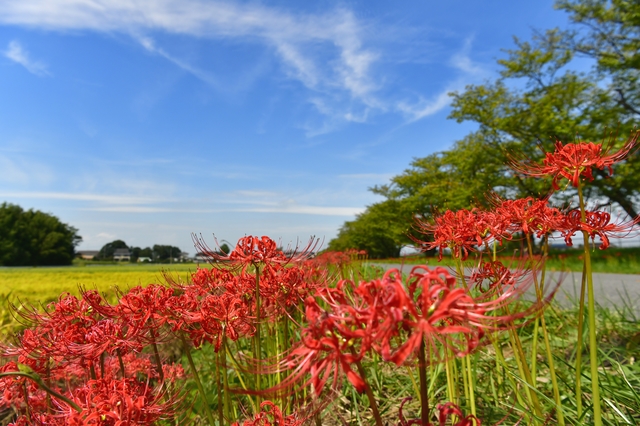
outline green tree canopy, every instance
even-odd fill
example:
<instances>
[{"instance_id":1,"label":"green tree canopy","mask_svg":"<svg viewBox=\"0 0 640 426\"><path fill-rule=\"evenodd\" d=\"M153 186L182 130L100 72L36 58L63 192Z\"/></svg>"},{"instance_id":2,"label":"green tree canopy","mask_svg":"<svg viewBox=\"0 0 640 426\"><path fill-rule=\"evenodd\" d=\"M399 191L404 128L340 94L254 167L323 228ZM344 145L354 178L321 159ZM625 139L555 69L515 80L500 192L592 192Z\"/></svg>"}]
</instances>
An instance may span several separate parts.
<instances>
[{"instance_id":1,"label":"green tree canopy","mask_svg":"<svg viewBox=\"0 0 640 426\"><path fill-rule=\"evenodd\" d=\"M71 264L74 257L75 247L82 241L77 229L61 222L58 218L52 215L31 209L26 211L19 206L4 202L0 207L0 266L32 266L67 265Z\"/></svg>"},{"instance_id":2,"label":"green tree canopy","mask_svg":"<svg viewBox=\"0 0 640 426\"><path fill-rule=\"evenodd\" d=\"M115 240L106 244L101 248L97 257L98 260L112 260L116 249L129 249L126 243L122 240Z\"/></svg>"},{"instance_id":3,"label":"green tree canopy","mask_svg":"<svg viewBox=\"0 0 640 426\"><path fill-rule=\"evenodd\" d=\"M497 147L493 161L497 163L505 163L509 154L535 159L543 156L540 146L550 151L555 140L567 142L578 140L614 142L618 147L631 132L640 117L640 51L640 1L594 0L571 1L561 0L556 3L556 7L569 13L573 26L568 30L554 29L535 33L530 43L515 39L516 49L506 51L508 57L498 61L502 68L500 76L495 82L467 87L462 93L453 93L453 110L450 117L459 121L472 121L479 124L478 137ZM638 216L637 200L640 195L640 155L637 151L623 163L618 165L612 177L608 177L606 171L596 170L596 179L589 185L591 189L590 197L602 203L612 202L622 207L630 217ZM520 194L532 194L531 182L516 177L513 189ZM581 72L572 67L578 58L592 60L592 69L587 72Z\"/></svg>"},{"instance_id":4,"label":"green tree canopy","mask_svg":"<svg viewBox=\"0 0 640 426\"><path fill-rule=\"evenodd\" d=\"M530 41L515 40L515 49L506 50L506 57L498 61L501 71L497 80L480 85L469 85L464 91L453 93L452 111L449 118L478 123L479 129L456 142L450 150L415 159L407 170L392 179L390 183L372 188L373 192L384 197L383 201L373 204L353 221L345 223L336 239L329 243L330 248L356 248L382 253L390 240L399 246L410 241L414 216L428 217L437 209L456 209L485 204L484 194L491 190L508 197L547 195L551 187L550 181L526 178L513 172L507 165L510 157L537 159L543 158L543 150L552 150L554 141L572 142L576 140L601 141L619 147L632 132L640 117L640 5L637 0L558 0L555 7L569 14L572 24L569 29L554 29L534 33ZM640 152L636 151L615 168L613 176L608 176L606 171L595 170L595 177L586 195L594 204L618 204L630 217L638 216L640 196ZM591 68L584 70L585 58Z\"/></svg>"},{"instance_id":5,"label":"green tree canopy","mask_svg":"<svg viewBox=\"0 0 640 426\"><path fill-rule=\"evenodd\" d=\"M169 259L179 258L182 252L178 247L169 245L154 245L152 249L153 255L153 260L156 262L167 262L171 260Z\"/></svg>"}]
</instances>

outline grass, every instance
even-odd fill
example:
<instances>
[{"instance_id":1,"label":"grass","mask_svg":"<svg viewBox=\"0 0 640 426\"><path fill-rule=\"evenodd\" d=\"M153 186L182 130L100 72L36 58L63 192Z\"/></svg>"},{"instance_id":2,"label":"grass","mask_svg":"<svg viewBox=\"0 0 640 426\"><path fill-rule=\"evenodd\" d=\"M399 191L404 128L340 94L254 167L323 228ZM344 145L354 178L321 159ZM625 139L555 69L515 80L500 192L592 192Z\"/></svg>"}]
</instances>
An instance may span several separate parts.
<instances>
[{"instance_id":1,"label":"grass","mask_svg":"<svg viewBox=\"0 0 640 426\"><path fill-rule=\"evenodd\" d=\"M640 274L640 247L624 248L610 247L606 250L593 249L591 253L592 269L594 273ZM581 272L583 267L583 249L569 248L564 250L550 250L549 258L545 261L546 269L550 271L570 271ZM455 266L453 259L445 255L440 262L437 257L429 257L421 255L398 258L370 260L374 263L390 263L414 265L421 264L426 264L432 267L439 266ZM513 258L504 251L497 257L506 264ZM476 264L474 260L478 255L471 254L467 263Z\"/></svg>"}]
</instances>

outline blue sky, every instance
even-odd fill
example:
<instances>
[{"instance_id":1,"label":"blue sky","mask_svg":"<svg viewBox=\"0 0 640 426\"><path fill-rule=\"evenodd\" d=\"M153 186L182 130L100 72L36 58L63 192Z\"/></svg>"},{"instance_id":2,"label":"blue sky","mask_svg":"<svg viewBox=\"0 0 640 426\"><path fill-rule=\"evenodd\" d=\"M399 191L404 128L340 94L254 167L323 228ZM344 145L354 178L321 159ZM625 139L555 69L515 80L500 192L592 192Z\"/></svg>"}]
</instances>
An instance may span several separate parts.
<instances>
[{"instance_id":1,"label":"blue sky","mask_svg":"<svg viewBox=\"0 0 640 426\"><path fill-rule=\"evenodd\" d=\"M0 200L51 213L78 229L83 241L78 249L97 249L111 240L122 239L132 246L171 244L194 254L191 232L233 242L245 235L268 235L286 245L315 235L329 242L342 224L379 199L366 189L402 172L413 158L443 150L475 128L474 124L449 121L449 92L496 77L501 49L513 48L513 35L527 40L533 30L567 25L567 17L546 0L510 1L303 1L87 0L1 0L0 5Z\"/></svg>"}]
</instances>

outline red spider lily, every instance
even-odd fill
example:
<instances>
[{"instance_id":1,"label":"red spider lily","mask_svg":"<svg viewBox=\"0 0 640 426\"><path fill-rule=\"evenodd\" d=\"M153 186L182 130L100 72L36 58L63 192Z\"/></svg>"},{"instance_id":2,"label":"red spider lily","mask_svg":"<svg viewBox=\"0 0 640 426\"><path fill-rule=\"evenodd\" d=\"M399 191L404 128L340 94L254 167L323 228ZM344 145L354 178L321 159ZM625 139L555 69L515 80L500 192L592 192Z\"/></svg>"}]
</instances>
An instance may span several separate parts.
<instances>
[{"instance_id":1,"label":"red spider lily","mask_svg":"<svg viewBox=\"0 0 640 426\"><path fill-rule=\"evenodd\" d=\"M33 324L32 328L26 330L21 337L19 346L4 348L4 354L8 356L18 356L19 362L28 365L40 374L47 372L51 361L61 365L77 361L91 363L91 360L83 360L81 355L70 351L68 347L78 344L85 344L87 335L95 324L100 321L101 316L85 301L67 293L60 296L59 300L48 305L45 313L40 313L34 308L27 309L19 312L20 316Z\"/></svg>"},{"instance_id":2,"label":"red spider lily","mask_svg":"<svg viewBox=\"0 0 640 426\"><path fill-rule=\"evenodd\" d=\"M280 409L271 401L265 401L260 404L260 411L252 420L245 420L242 424L242 426L299 426L303 425L306 419L300 419L298 414L296 413L286 416L284 416ZM240 426L240 422L236 422L231 425L234 426Z\"/></svg>"},{"instance_id":3,"label":"red spider lily","mask_svg":"<svg viewBox=\"0 0 640 426\"><path fill-rule=\"evenodd\" d=\"M307 296L313 293L319 284L318 280L314 278L312 273L308 270L296 267L278 267L266 269L260 278L260 286L261 308L266 316L271 321L275 321L284 313L293 306L297 306L303 302Z\"/></svg>"},{"instance_id":4,"label":"red spider lily","mask_svg":"<svg viewBox=\"0 0 640 426\"><path fill-rule=\"evenodd\" d=\"M510 289L514 287L526 287L530 285L534 274L541 270L542 258L532 264L530 258L520 258L517 263L506 266L500 261L484 261L481 257L477 266L465 278L466 282L471 283L471 288L479 290L484 295L475 298L476 302L489 299L506 291L511 291ZM529 267L524 266L529 263Z\"/></svg>"},{"instance_id":5,"label":"red spider lily","mask_svg":"<svg viewBox=\"0 0 640 426\"><path fill-rule=\"evenodd\" d=\"M367 283L361 283L356 291L361 296L366 292L375 291L365 298L370 300L368 308L363 306L358 309L361 326L366 328L365 333L371 335L373 347L380 352L384 360L401 365L419 348L424 339L431 362L438 362L449 353L456 356L463 356L473 351L480 343L486 330L498 330L509 324L513 325L513 320L531 315L543 305L535 305L527 310L506 316L495 316L489 313L499 310L517 300L531 284L531 280L505 288L497 298L490 300L486 297L479 299L473 299L466 289L456 286L456 280L447 269L441 267L432 270L425 266L415 266L409 275L406 286L402 280L402 274L397 270L389 270L374 287Z\"/></svg>"},{"instance_id":6,"label":"red spider lily","mask_svg":"<svg viewBox=\"0 0 640 426\"><path fill-rule=\"evenodd\" d=\"M312 385L316 396L321 393L326 383L331 379L331 387L336 389L341 381L341 371L359 392L364 391L366 385L363 379L350 366L360 360L367 349L359 349L365 335L366 330L352 331L357 328L353 321L353 317L342 317L338 314L330 313L321 308L315 298L309 296L305 302L305 313L308 324L301 332L301 339L291 350L284 361L285 367L290 370L290 375L277 386L264 392L271 393L279 392L284 389L290 390L300 382L306 374L310 374L311 378L304 382L302 386Z\"/></svg>"},{"instance_id":7,"label":"red spider lily","mask_svg":"<svg viewBox=\"0 0 640 426\"><path fill-rule=\"evenodd\" d=\"M107 426L128 425L149 425L163 419L170 419L175 413L175 408L177 404L175 397L166 398L163 392L137 380L129 378L125 379L110 380L106 379L90 380L85 384L72 392L72 398L84 410L80 413L61 405L58 409L69 425L103 425Z\"/></svg>"},{"instance_id":8,"label":"red spider lily","mask_svg":"<svg viewBox=\"0 0 640 426\"><path fill-rule=\"evenodd\" d=\"M565 243L569 246L573 246L571 237L577 232L582 231L586 232L594 242L597 235L602 243L599 248L603 250L609 247L610 243L609 238L623 238L627 236L631 233L634 226L640 223L640 215L632 220L625 222L611 223L611 217L610 213L603 211L585 211L585 222L581 221L581 214L579 210L572 210L566 216L563 228L560 230L565 239Z\"/></svg>"},{"instance_id":9,"label":"red spider lily","mask_svg":"<svg viewBox=\"0 0 640 426\"><path fill-rule=\"evenodd\" d=\"M483 245L488 234L488 229L477 209L468 210L464 209L455 212L448 210L444 214L436 216L433 224L418 220L416 224L418 230L427 234L433 234L434 242L426 241L414 240L426 250L430 250L435 248L439 248L439 259L442 260L443 249L448 247L452 250L453 256L464 260L468 257L469 251L475 250L475 247Z\"/></svg>"},{"instance_id":10,"label":"red spider lily","mask_svg":"<svg viewBox=\"0 0 640 426\"><path fill-rule=\"evenodd\" d=\"M327 267L328 265L332 265L341 268L346 265L350 263L352 260L350 255L346 253L338 251L325 251L306 261L309 266Z\"/></svg>"},{"instance_id":11,"label":"red spider lily","mask_svg":"<svg viewBox=\"0 0 640 426\"><path fill-rule=\"evenodd\" d=\"M498 330L508 326L514 327L513 321L533 314L549 301L542 301L528 309L507 316L493 315L493 311L499 310L512 303L530 286L531 280L507 288L493 300L473 299L466 289L456 286L456 279L444 268L429 269L425 265L412 269L405 287L400 270L390 270L380 279L355 284L343 279L334 289L325 289L321 296L328 309L323 309L315 298L309 297L305 302L307 326L302 330L301 339L286 358L285 365L294 371L280 386L269 391L285 389L297 383L308 373L312 377L303 384L312 384L317 394L332 377L332 386L337 386L343 373L359 392L365 389L364 379L350 367L361 360L369 350L374 349L386 360L402 366L417 351L423 341L427 343L429 362L438 362L448 356L463 356L477 349L486 330Z\"/></svg>"},{"instance_id":12,"label":"red spider lily","mask_svg":"<svg viewBox=\"0 0 640 426\"><path fill-rule=\"evenodd\" d=\"M559 209L548 206L548 199L537 199L530 197L514 200L504 200L495 194L490 200L494 206L495 215L508 224L508 229L509 233L522 232L526 234L535 234L539 238L559 228L564 220L564 215Z\"/></svg>"},{"instance_id":13,"label":"red spider lily","mask_svg":"<svg viewBox=\"0 0 640 426\"><path fill-rule=\"evenodd\" d=\"M201 346L206 341L215 344L215 352L220 349L224 335L234 341L241 337L251 337L255 331L249 307L241 297L230 293L200 295L197 287L192 287L185 287L185 292L169 299L165 310L167 317L167 322L171 324L173 332L185 332L196 347Z\"/></svg>"},{"instance_id":14,"label":"red spider lily","mask_svg":"<svg viewBox=\"0 0 640 426\"><path fill-rule=\"evenodd\" d=\"M536 177L552 176L552 185L555 190L559 189L558 182L563 178L568 179L574 187L578 187L580 175L589 181L593 181L593 174L592 170L594 167L603 170L607 169L610 175L614 174L611 166L623 160L638 147L638 139L640 132L634 132L619 151L611 153L613 140L605 147L601 144L590 142L580 142L563 145L561 141L555 141L555 149L553 153L546 153L542 166L529 160L519 160L511 157L510 164L517 172Z\"/></svg>"},{"instance_id":15,"label":"red spider lily","mask_svg":"<svg viewBox=\"0 0 640 426\"><path fill-rule=\"evenodd\" d=\"M206 256L213 262L223 262L231 266L239 266L244 270L249 266L263 265L268 266L275 264L286 264L307 260L320 245L320 240L311 237L307 245L301 248L297 246L292 250L286 250L292 254L287 255L285 252L278 248L275 241L266 236L259 237L253 236L247 236L239 239L235 248L227 255L222 254L220 250L215 251L208 247L204 240L193 235L194 243L197 249Z\"/></svg>"},{"instance_id":16,"label":"red spider lily","mask_svg":"<svg viewBox=\"0 0 640 426\"><path fill-rule=\"evenodd\" d=\"M425 267L414 267L410 274L407 289L403 286L400 272L396 270L387 271L383 279L393 283L396 290L404 293L407 296L395 298L404 302L401 306L392 306L396 312L394 316L397 320L390 326L377 330L376 337L383 359L402 366L410 355L414 354L424 340L427 344L428 352L433 357L440 353L441 348L446 348L445 354L452 353L458 356L463 356L473 351L479 344L484 334L485 311L489 307L484 304L477 304L465 289L455 287L455 279L445 268L438 268L433 271ZM394 347L393 343L399 336L404 342ZM385 311L385 304L371 309L380 309ZM420 273L420 268L425 271ZM398 313L400 308L402 315Z\"/></svg>"},{"instance_id":17,"label":"red spider lily","mask_svg":"<svg viewBox=\"0 0 640 426\"><path fill-rule=\"evenodd\" d=\"M104 353L112 355L123 355L130 352L139 352L144 348L137 330L122 323L111 319L104 319L95 323L87 329L84 338L82 342L70 342L67 347L67 354L74 355L89 360L96 361Z\"/></svg>"},{"instance_id":18,"label":"red spider lily","mask_svg":"<svg viewBox=\"0 0 640 426\"><path fill-rule=\"evenodd\" d=\"M174 294L174 290L166 286L155 284L151 284L145 287L139 286L135 287L120 296L117 306L117 316L134 328L146 330L156 330L162 326L167 322L167 316L165 315L166 303Z\"/></svg>"},{"instance_id":19,"label":"red spider lily","mask_svg":"<svg viewBox=\"0 0 640 426\"><path fill-rule=\"evenodd\" d=\"M465 416L460 408L456 405L450 402L443 404L438 404L437 408L438 412L438 423L434 424L430 422L426 425L424 425L420 419L406 420L402 411L406 403L413 399L410 397L403 399L399 409L399 421L398 426L414 426L412 425L421 426L446 426L449 418L453 416L459 420L455 423L452 423L451 426L481 426L481 421L472 415Z\"/></svg>"},{"instance_id":20,"label":"red spider lily","mask_svg":"<svg viewBox=\"0 0 640 426\"><path fill-rule=\"evenodd\" d=\"M125 368L125 377L145 377L148 379L159 379L160 375L155 364L151 359L151 354L139 353L130 353L122 356L122 360ZM112 356L107 356L104 360L104 376L99 378L114 380L121 377L119 358ZM165 381L172 382L185 377L185 373L181 364L168 364L162 364L163 377ZM71 375L67 374L67 378Z\"/></svg>"},{"instance_id":21,"label":"red spider lily","mask_svg":"<svg viewBox=\"0 0 640 426\"><path fill-rule=\"evenodd\" d=\"M470 275L469 280L475 284L474 287L484 293L491 291L495 289L510 286L514 284L516 280L516 276L506 267L499 261L493 261L480 263L478 267ZM484 285L488 283L488 287Z\"/></svg>"}]
</instances>

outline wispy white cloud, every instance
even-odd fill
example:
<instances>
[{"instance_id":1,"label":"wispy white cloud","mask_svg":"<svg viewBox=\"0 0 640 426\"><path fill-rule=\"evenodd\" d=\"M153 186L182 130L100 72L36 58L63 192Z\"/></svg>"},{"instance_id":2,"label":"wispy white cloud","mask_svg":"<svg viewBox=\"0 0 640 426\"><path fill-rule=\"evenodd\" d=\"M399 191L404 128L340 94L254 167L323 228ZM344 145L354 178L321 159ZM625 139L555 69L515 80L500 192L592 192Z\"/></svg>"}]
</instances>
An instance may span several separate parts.
<instances>
[{"instance_id":1,"label":"wispy white cloud","mask_svg":"<svg viewBox=\"0 0 640 426\"><path fill-rule=\"evenodd\" d=\"M261 208L239 209L237 211L249 212L272 213L306 214L309 215L334 216L349 216L351 217L363 212L366 208L362 207L337 207L317 206L295 205L284 206L269 208Z\"/></svg>"},{"instance_id":2,"label":"wispy white cloud","mask_svg":"<svg viewBox=\"0 0 640 426\"><path fill-rule=\"evenodd\" d=\"M198 214L239 212L280 213L331 216L353 216L363 211L364 207L353 207L301 204L299 199L295 199L287 194L268 191L239 190L234 192L219 194L210 201L194 200L185 198L147 197L90 193L56 192L0 192L0 198L13 199L39 199L75 201L82 203L78 210L87 211L142 214L157 213L175 213Z\"/></svg>"},{"instance_id":3,"label":"wispy white cloud","mask_svg":"<svg viewBox=\"0 0 640 426\"><path fill-rule=\"evenodd\" d=\"M473 39L473 37L467 37L461 50L452 55L449 61L449 66L457 70L459 75L454 80L450 81L442 91L434 96L426 98L420 95L417 101L399 101L395 108L406 116L408 122L414 122L437 113L449 106L451 98L450 93L462 89L467 85L478 81L488 76L488 71L480 65L472 61L470 55Z\"/></svg>"},{"instance_id":4,"label":"wispy white cloud","mask_svg":"<svg viewBox=\"0 0 640 426\"><path fill-rule=\"evenodd\" d=\"M11 155L7 156L0 154L0 183L6 183L14 185L45 184L50 184L54 179L54 175L50 166L42 163L31 158L26 158L22 156Z\"/></svg>"},{"instance_id":5,"label":"wispy white cloud","mask_svg":"<svg viewBox=\"0 0 640 426\"><path fill-rule=\"evenodd\" d=\"M152 53L157 54L163 57L176 65L180 68L206 83L215 89L220 90L224 90L224 85L212 74L198 68L168 53L163 49L156 46L155 42L149 37L139 37L138 40L143 47L148 51Z\"/></svg>"},{"instance_id":6,"label":"wispy white cloud","mask_svg":"<svg viewBox=\"0 0 640 426\"><path fill-rule=\"evenodd\" d=\"M167 202L167 198L159 198L113 195L105 195L90 193L53 192L0 192L0 197L39 199L70 200L68 201L85 201L98 202L112 204L135 205L162 202Z\"/></svg>"},{"instance_id":7,"label":"wispy white cloud","mask_svg":"<svg viewBox=\"0 0 640 426\"><path fill-rule=\"evenodd\" d=\"M411 103L404 101L398 102L397 109L406 115L409 122L413 122L437 113L449 105L450 101L449 93L452 89L446 89L435 97L430 99L424 99L421 95L418 102Z\"/></svg>"},{"instance_id":8,"label":"wispy white cloud","mask_svg":"<svg viewBox=\"0 0 640 426\"><path fill-rule=\"evenodd\" d=\"M176 208L160 207L130 206L115 206L93 207L84 208L81 210L120 213L139 213L143 214L156 213L181 213L194 214L243 212L264 213L293 214L315 215L326 216L354 216L366 210L360 207L343 207L321 206L315 206L291 204L283 204L274 206L233 207L209 209Z\"/></svg>"},{"instance_id":9,"label":"wispy white cloud","mask_svg":"<svg viewBox=\"0 0 640 426\"><path fill-rule=\"evenodd\" d=\"M7 48L3 53L5 57L21 65L31 73L38 76L47 76L51 75L44 63L32 60L29 56L29 54L18 41L13 40L9 43Z\"/></svg>"},{"instance_id":10,"label":"wispy white cloud","mask_svg":"<svg viewBox=\"0 0 640 426\"><path fill-rule=\"evenodd\" d=\"M157 46L147 34L156 31L215 39L239 39L268 46L280 57L287 75L318 95L340 95L367 107L381 108L382 104L374 95L378 87L372 72L372 66L379 58L379 53L365 46L363 27L350 10L339 8L320 14L295 13L253 2L241 3L226 1L179 0L143 0L132 2L125 0L8 0L0 3L0 23L59 30L81 30L128 33L138 40L145 49L161 56L214 87L222 88L221 84L213 75L178 58ZM339 116L346 121L362 114L340 112Z\"/></svg>"},{"instance_id":11,"label":"wispy white cloud","mask_svg":"<svg viewBox=\"0 0 640 426\"><path fill-rule=\"evenodd\" d=\"M479 78L483 78L488 76L488 72L487 69L472 61L470 57L470 53L474 37L470 36L466 38L462 49L451 57L450 62L451 66L463 72L468 76Z\"/></svg>"}]
</instances>

